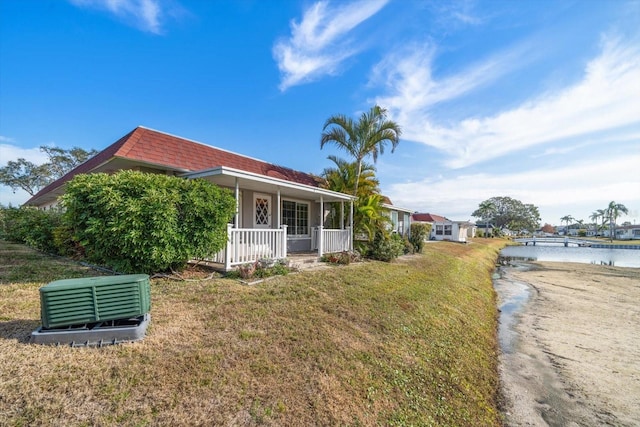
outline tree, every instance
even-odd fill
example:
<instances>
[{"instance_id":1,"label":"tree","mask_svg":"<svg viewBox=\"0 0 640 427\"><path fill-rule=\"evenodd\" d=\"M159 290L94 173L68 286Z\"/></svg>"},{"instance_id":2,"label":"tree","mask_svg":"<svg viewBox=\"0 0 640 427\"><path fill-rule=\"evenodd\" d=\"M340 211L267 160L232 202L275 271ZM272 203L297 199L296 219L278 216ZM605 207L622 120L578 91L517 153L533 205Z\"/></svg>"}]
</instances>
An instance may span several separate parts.
<instances>
[{"instance_id":1,"label":"tree","mask_svg":"<svg viewBox=\"0 0 640 427\"><path fill-rule=\"evenodd\" d=\"M25 191L32 196L41 188L47 185L50 181L49 169L46 164L39 166L22 158L19 158L15 161L9 161L5 167L0 168L0 183L9 187L14 191L21 189Z\"/></svg>"},{"instance_id":2,"label":"tree","mask_svg":"<svg viewBox=\"0 0 640 427\"><path fill-rule=\"evenodd\" d=\"M14 192L20 188L32 196L42 188L49 184L97 153L94 149L87 151L78 147L74 147L68 150L55 147L40 146L40 150L46 153L50 161L39 166L21 157L15 161L9 161L5 167L0 168L0 183L10 187Z\"/></svg>"},{"instance_id":3,"label":"tree","mask_svg":"<svg viewBox=\"0 0 640 427\"><path fill-rule=\"evenodd\" d=\"M487 207L491 204L495 209L495 213L491 216L492 221L497 228L501 228L506 227L512 230L534 230L539 227L540 219L538 208L532 204L524 204L520 201L509 197L493 197L479 204L481 206L488 201ZM483 218L483 214L480 208L473 212L471 216Z\"/></svg>"},{"instance_id":4,"label":"tree","mask_svg":"<svg viewBox=\"0 0 640 427\"><path fill-rule=\"evenodd\" d=\"M401 134L401 127L396 123L387 119L387 110L376 105L367 112L362 114L358 122L342 114L332 116L325 122L321 139L321 150L327 143L332 143L352 156L356 164L356 177L353 195L358 197L358 188L364 160L371 156L375 165L379 154L383 154L386 145L390 142L392 154L399 143L399 138Z\"/></svg>"},{"instance_id":5,"label":"tree","mask_svg":"<svg viewBox=\"0 0 640 427\"><path fill-rule=\"evenodd\" d=\"M542 226L541 231L543 231L545 233L552 234L555 232L555 228L550 224L546 223Z\"/></svg>"},{"instance_id":6,"label":"tree","mask_svg":"<svg viewBox=\"0 0 640 427\"><path fill-rule=\"evenodd\" d=\"M472 216L479 218L485 221L486 225L485 233L486 233L484 237L488 237L489 223L497 213L496 205L495 207L494 203L490 200L486 200L480 204L478 209L472 213Z\"/></svg>"},{"instance_id":7,"label":"tree","mask_svg":"<svg viewBox=\"0 0 640 427\"><path fill-rule=\"evenodd\" d=\"M56 147L41 146L40 150L46 153L49 158L48 167L50 171L50 176L52 181L58 179L71 170L83 163L90 158L97 154L96 150L92 149L88 151L78 147L73 147L70 149L66 150Z\"/></svg>"},{"instance_id":8,"label":"tree","mask_svg":"<svg viewBox=\"0 0 640 427\"><path fill-rule=\"evenodd\" d=\"M610 229L610 240L612 241L615 235L615 223L618 217L623 213L628 215L628 209L622 204L614 202L616 201L611 201L608 206L606 210L607 214L607 218L609 219Z\"/></svg>"},{"instance_id":9,"label":"tree","mask_svg":"<svg viewBox=\"0 0 640 427\"><path fill-rule=\"evenodd\" d=\"M328 159L333 161L337 167L325 168L321 175L324 179L323 187L333 191L349 194L353 193L355 189L357 170L357 166L355 162L349 162L335 156L329 156ZM358 198L355 203L355 210L356 214L354 218L355 225L357 225L359 217L357 213L360 205L364 203L366 198L370 195L380 193L379 186L379 182L375 175L375 167L365 162L362 166L362 170L360 175L358 189ZM338 211L338 202L331 204L331 211L327 219L328 222L331 226L336 227L345 222L346 218L340 218L341 212ZM344 212L345 217L348 214Z\"/></svg>"},{"instance_id":10,"label":"tree","mask_svg":"<svg viewBox=\"0 0 640 427\"><path fill-rule=\"evenodd\" d=\"M606 214L606 210L602 209L598 209L591 214L589 218L594 222L595 228L595 235L599 235L598 234L599 229L603 228ZM598 219L599 219L602 218L602 226L601 228L598 224Z\"/></svg>"},{"instance_id":11,"label":"tree","mask_svg":"<svg viewBox=\"0 0 640 427\"><path fill-rule=\"evenodd\" d=\"M375 167L364 161L359 179L358 191L358 198L355 202L354 209L354 232L359 233L365 233L372 239L377 229L385 229L385 225L388 221L383 205L384 199L379 190L379 182L375 176ZM349 162L334 156L327 157L337 165L333 168L327 168L322 172L322 176L325 180L324 187L331 190L346 193L351 193L355 191L356 184L357 166L355 162ZM339 213L333 211L327 220L335 226L341 223Z\"/></svg>"},{"instance_id":12,"label":"tree","mask_svg":"<svg viewBox=\"0 0 640 427\"><path fill-rule=\"evenodd\" d=\"M384 197L379 194L370 194L370 195L359 198L357 204L354 214L354 233L366 233L371 240L378 231L387 235L387 225L390 221L389 217L385 214L385 209L382 205L384 202Z\"/></svg>"},{"instance_id":13,"label":"tree","mask_svg":"<svg viewBox=\"0 0 640 427\"><path fill-rule=\"evenodd\" d=\"M565 235L568 235L569 225L570 222L574 220L574 218L570 215L566 215L560 218L561 224L564 222L566 223Z\"/></svg>"},{"instance_id":14,"label":"tree","mask_svg":"<svg viewBox=\"0 0 640 427\"><path fill-rule=\"evenodd\" d=\"M325 188L342 193L351 194L356 190L356 185L357 165L355 162L351 163L336 156L331 155L326 158L333 161L336 167L325 168L321 174L325 181ZM379 193L379 182L375 175L376 168L373 165L363 162L358 184L357 196L367 195L373 193Z\"/></svg>"}]
</instances>

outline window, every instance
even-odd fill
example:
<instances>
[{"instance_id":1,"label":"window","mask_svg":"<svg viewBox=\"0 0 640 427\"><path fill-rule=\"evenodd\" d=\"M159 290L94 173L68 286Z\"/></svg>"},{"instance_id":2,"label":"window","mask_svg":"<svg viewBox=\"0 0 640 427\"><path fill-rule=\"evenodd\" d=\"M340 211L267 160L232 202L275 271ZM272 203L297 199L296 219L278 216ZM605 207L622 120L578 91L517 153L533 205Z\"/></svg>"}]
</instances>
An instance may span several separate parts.
<instances>
[{"instance_id":1,"label":"window","mask_svg":"<svg viewBox=\"0 0 640 427\"><path fill-rule=\"evenodd\" d=\"M452 234L452 225L444 225L444 235L449 236L453 235Z\"/></svg>"},{"instance_id":2,"label":"window","mask_svg":"<svg viewBox=\"0 0 640 427\"><path fill-rule=\"evenodd\" d=\"M255 193L254 196L254 220L253 220L255 228L268 228L271 222L271 196Z\"/></svg>"},{"instance_id":3,"label":"window","mask_svg":"<svg viewBox=\"0 0 640 427\"><path fill-rule=\"evenodd\" d=\"M309 235L309 205L310 204L286 200L282 202L282 224L287 226L287 235Z\"/></svg>"},{"instance_id":4,"label":"window","mask_svg":"<svg viewBox=\"0 0 640 427\"><path fill-rule=\"evenodd\" d=\"M436 235L443 235L443 225L436 225Z\"/></svg>"},{"instance_id":5,"label":"window","mask_svg":"<svg viewBox=\"0 0 640 427\"><path fill-rule=\"evenodd\" d=\"M396 211L392 211L391 214L391 219L393 230L396 230L397 232L398 220L398 212Z\"/></svg>"}]
</instances>

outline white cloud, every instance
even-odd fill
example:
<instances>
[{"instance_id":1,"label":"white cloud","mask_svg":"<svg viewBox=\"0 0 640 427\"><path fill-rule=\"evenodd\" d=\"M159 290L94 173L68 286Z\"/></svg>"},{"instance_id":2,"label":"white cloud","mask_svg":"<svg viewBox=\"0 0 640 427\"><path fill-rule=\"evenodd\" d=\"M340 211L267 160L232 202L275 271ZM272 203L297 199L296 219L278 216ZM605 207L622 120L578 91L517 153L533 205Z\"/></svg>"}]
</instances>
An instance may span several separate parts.
<instances>
[{"instance_id":1,"label":"white cloud","mask_svg":"<svg viewBox=\"0 0 640 427\"><path fill-rule=\"evenodd\" d=\"M587 64L582 80L569 87L541 95L514 108L492 116L470 117L452 124L437 124L430 117L428 109L438 102L460 98L468 92L495 80L497 76L506 73L502 67L514 59L513 51L479 64L464 73L437 81L431 77L432 50L426 50L396 62L397 66L386 70L389 87L393 88L390 95L378 98L376 102L387 107L395 120L403 125L404 138L436 147L450 156L446 166L460 168L537 145L616 129L640 123L640 44L635 40L624 42L618 39L604 37L600 55Z\"/></svg>"},{"instance_id":2,"label":"white cloud","mask_svg":"<svg viewBox=\"0 0 640 427\"><path fill-rule=\"evenodd\" d=\"M438 79L433 76L432 67L438 52L434 44L426 43L414 44L387 57L373 68L370 81L370 85L383 84L390 94L377 97L374 102L388 109L393 119L403 126L403 139L425 143L448 153L451 145L449 138L442 137L447 131L431 123L430 114L431 108L443 102L454 100L493 83L517 67L522 67L534 57L530 43L524 43L518 46L504 50L455 74ZM472 132L475 126L474 122L465 122L460 125Z\"/></svg>"},{"instance_id":3,"label":"white cloud","mask_svg":"<svg viewBox=\"0 0 640 427\"><path fill-rule=\"evenodd\" d=\"M473 0L461 0L459 1L435 2L431 5L437 11L437 23L445 32L448 27L460 25L479 25L484 23L485 19L476 14L475 10L476 2Z\"/></svg>"},{"instance_id":4,"label":"white cloud","mask_svg":"<svg viewBox=\"0 0 640 427\"><path fill-rule=\"evenodd\" d=\"M468 219L481 201L496 196L508 196L539 207L543 222L558 223L560 217L569 214L577 218L587 220L591 212L604 207L612 200L625 204L636 216L635 220L640 221L638 214L640 207L640 173L637 166L640 162L640 152L634 152L607 159L588 161L582 160L578 163L561 168L549 169L541 168L498 175L487 173L461 175L445 178L441 177L429 178L414 182L394 184L383 190L395 204L423 211L444 215L452 219Z\"/></svg>"},{"instance_id":5,"label":"white cloud","mask_svg":"<svg viewBox=\"0 0 640 427\"><path fill-rule=\"evenodd\" d=\"M324 1L316 2L306 10L300 22L291 21L291 37L287 39L276 42L273 48L273 54L282 75L279 88L282 92L293 86L305 83L316 79L321 76L335 74L339 65L346 59L355 54L359 50L350 45L346 35L357 26L371 17L384 7L388 0L362 0L335 7L330 7L328 2Z\"/></svg>"},{"instance_id":6,"label":"white cloud","mask_svg":"<svg viewBox=\"0 0 640 427\"><path fill-rule=\"evenodd\" d=\"M48 156L39 149L39 147L29 148L25 148L10 144L0 144L0 152L1 154L0 167L6 165L9 160L16 160L19 158L23 158L36 164L41 164L48 161ZM0 141L5 142L5 139L0 139Z\"/></svg>"},{"instance_id":7,"label":"white cloud","mask_svg":"<svg viewBox=\"0 0 640 427\"><path fill-rule=\"evenodd\" d=\"M0 142L7 143L12 143L16 141L12 138L0 135Z\"/></svg>"},{"instance_id":8,"label":"white cloud","mask_svg":"<svg viewBox=\"0 0 640 427\"><path fill-rule=\"evenodd\" d=\"M73 4L77 6L91 8L101 10L105 10L110 13L140 29L151 33L158 34L162 34L162 19L165 13L166 8L161 5L161 0L68 0Z\"/></svg>"}]
</instances>

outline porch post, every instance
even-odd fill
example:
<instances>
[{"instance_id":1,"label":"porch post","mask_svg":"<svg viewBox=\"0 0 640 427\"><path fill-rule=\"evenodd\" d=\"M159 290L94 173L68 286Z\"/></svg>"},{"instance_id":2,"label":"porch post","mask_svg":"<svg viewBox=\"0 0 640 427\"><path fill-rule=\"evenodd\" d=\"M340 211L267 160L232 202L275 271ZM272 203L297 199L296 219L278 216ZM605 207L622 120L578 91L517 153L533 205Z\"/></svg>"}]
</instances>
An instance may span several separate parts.
<instances>
[{"instance_id":1,"label":"porch post","mask_svg":"<svg viewBox=\"0 0 640 427\"><path fill-rule=\"evenodd\" d=\"M340 220L340 227L343 231L344 229L344 202L343 200L339 203L341 203Z\"/></svg>"},{"instance_id":2,"label":"porch post","mask_svg":"<svg viewBox=\"0 0 640 427\"><path fill-rule=\"evenodd\" d=\"M232 229L233 225L231 224L227 224L227 241L225 247L225 257L224 261L225 265L225 271L230 271L231 269L231 252L232 246L235 246L234 243L231 238Z\"/></svg>"},{"instance_id":3,"label":"porch post","mask_svg":"<svg viewBox=\"0 0 640 427\"><path fill-rule=\"evenodd\" d=\"M350 251L353 251L354 230L354 222L353 224L354 218L354 212L353 199L351 199L350 204Z\"/></svg>"},{"instance_id":4,"label":"porch post","mask_svg":"<svg viewBox=\"0 0 640 427\"><path fill-rule=\"evenodd\" d=\"M281 211L281 194L280 189L278 186L277 193L277 200L276 213L277 217L276 222L276 229L280 229L281 214L280 209Z\"/></svg>"},{"instance_id":5,"label":"porch post","mask_svg":"<svg viewBox=\"0 0 640 427\"><path fill-rule=\"evenodd\" d=\"M239 188L239 180L236 176L235 181L235 215L234 224L235 228L239 228L239 193L240 195Z\"/></svg>"},{"instance_id":6,"label":"porch post","mask_svg":"<svg viewBox=\"0 0 640 427\"><path fill-rule=\"evenodd\" d=\"M283 258L286 258L287 256L287 225L281 225L280 227L283 231L283 237L281 242L282 246L282 254Z\"/></svg>"},{"instance_id":7,"label":"porch post","mask_svg":"<svg viewBox=\"0 0 640 427\"><path fill-rule=\"evenodd\" d=\"M323 197L321 194L320 199L320 223L318 228L319 232L318 241L318 256L320 257L322 256L324 251L323 248L323 232L324 210Z\"/></svg>"}]
</instances>

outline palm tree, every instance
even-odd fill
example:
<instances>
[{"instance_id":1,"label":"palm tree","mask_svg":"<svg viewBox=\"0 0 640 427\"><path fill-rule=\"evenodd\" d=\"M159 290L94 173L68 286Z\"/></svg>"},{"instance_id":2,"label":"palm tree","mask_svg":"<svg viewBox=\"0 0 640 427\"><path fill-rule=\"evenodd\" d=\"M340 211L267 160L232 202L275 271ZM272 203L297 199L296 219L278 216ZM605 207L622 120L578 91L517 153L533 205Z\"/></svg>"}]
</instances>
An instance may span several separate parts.
<instances>
[{"instance_id":1,"label":"palm tree","mask_svg":"<svg viewBox=\"0 0 640 427\"><path fill-rule=\"evenodd\" d=\"M481 220L484 220L486 224L485 237L488 237L488 231L489 221L493 219L497 212L497 208L494 203L490 200L486 200L481 202L478 209L472 213L472 216L481 218Z\"/></svg>"},{"instance_id":2,"label":"palm tree","mask_svg":"<svg viewBox=\"0 0 640 427\"><path fill-rule=\"evenodd\" d=\"M353 193L357 197L360 177L364 159L371 156L375 165L379 154L383 154L386 145L390 142L393 153L399 142L401 131L400 126L393 121L387 119L387 110L376 105L367 112L362 114L358 122L341 114L332 116L325 122L321 139L321 149L328 143L333 143L339 148L345 151L353 157L357 166L355 185Z\"/></svg>"},{"instance_id":3,"label":"palm tree","mask_svg":"<svg viewBox=\"0 0 640 427\"><path fill-rule=\"evenodd\" d=\"M590 217L590 219L594 221L596 232L596 236L598 233L598 231L604 228L604 224L606 219L606 210L604 209L598 209L592 213ZM598 224L598 219L602 217L602 224L600 227Z\"/></svg>"},{"instance_id":4,"label":"palm tree","mask_svg":"<svg viewBox=\"0 0 640 427\"><path fill-rule=\"evenodd\" d=\"M560 218L562 225L562 222L566 222L567 226L565 233L565 237L566 236L568 235L569 223L575 219L570 215L565 215L565 216Z\"/></svg>"},{"instance_id":5,"label":"palm tree","mask_svg":"<svg viewBox=\"0 0 640 427\"><path fill-rule=\"evenodd\" d=\"M357 233L366 233L371 240L378 230L384 232L386 229L386 224L390 222L390 220L388 216L384 214L385 210L382 205L385 201L384 196L377 194L370 194L370 195L359 197L358 204L354 216L354 231Z\"/></svg>"},{"instance_id":6,"label":"palm tree","mask_svg":"<svg viewBox=\"0 0 640 427\"><path fill-rule=\"evenodd\" d=\"M322 186L330 190L348 194L354 192L355 187L357 166L355 162L349 162L336 156L329 156L328 159L334 162L337 167L325 168L321 175L325 181ZM379 194L379 182L375 175L375 166L364 162L362 166L362 170L360 175L358 189L358 199L355 206L356 210L356 216L353 221L357 223L358 217L357 212L364 199L371 194ZM340 217L335 204L332 204L331 211L328 221L332 226L336 226L344 221Z\"/></svg>"},{"instance_id":7,"label":"palm tree","mask_svg":"<svg viewBox=\"0 0 640 427\"><path fill-rule=\"evenodd\" d=\"M607 214L607 218L609 219L610 229L610 240L612 241L615 235L615 223L618 217L623 213L628 215L628 209L622 204L614 202L616 201L611 201L608 206L606 210Z\"/></svg>"},{"instance_id":8,"label":"palm tree","mask_svg":"<svg viewBox=\"0 0 640 427\"><path fill-rule=\"evenodd\" d=\"M355 162L351 163L336 156L331 155L326 158L333 161L336 167L325 168L321 174L325 181L323 185L326 188L335 191L350 194L355 191L355 187L357 171L357 165ZM379 182L375 175L375 167L365 162L363 163L358 185L358 196L366 195L372 193L379 193Z\"/></svg>"}]
</instances>

